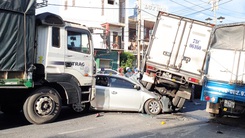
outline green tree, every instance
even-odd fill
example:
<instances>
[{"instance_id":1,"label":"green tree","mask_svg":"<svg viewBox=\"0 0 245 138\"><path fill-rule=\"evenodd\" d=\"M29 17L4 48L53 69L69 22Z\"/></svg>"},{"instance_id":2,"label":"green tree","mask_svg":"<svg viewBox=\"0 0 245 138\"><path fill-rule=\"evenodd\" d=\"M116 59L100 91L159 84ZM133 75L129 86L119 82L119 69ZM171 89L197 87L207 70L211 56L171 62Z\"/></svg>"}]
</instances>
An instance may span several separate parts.
<instances>
[{"instance_id":1,"label":"green tree","mask_svg":"<svg viewBox=\"0 0 245 138\"><path fill-rule=\"evenodd\" d=\"M132 53L128 52L123 52L120 56L120 62L121 68L122 66L125 70L126 67L130 67L132 70L133 64L134 60L135 62L135 57Z\"/></svg>"}]
</instances>

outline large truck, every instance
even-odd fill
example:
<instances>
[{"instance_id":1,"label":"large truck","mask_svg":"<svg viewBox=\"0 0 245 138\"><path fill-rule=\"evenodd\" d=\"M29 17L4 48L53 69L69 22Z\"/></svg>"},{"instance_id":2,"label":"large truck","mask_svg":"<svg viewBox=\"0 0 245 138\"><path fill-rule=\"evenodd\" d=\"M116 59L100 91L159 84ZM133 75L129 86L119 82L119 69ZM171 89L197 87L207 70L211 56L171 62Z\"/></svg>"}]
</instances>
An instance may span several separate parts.
<instances>
[{"instance_id":1,"label":"large truck","mask_svg":"<svg viewBox=\"0 0 245 138\"><path fill-rule=\"evenodd\" d=\"M159 11L150 39L148 47L145 54L142 62L141 75L141 81L144 86L149 90L155 91L161 94L166 96L169 100L169 104L171 109L181 109L186 99L190 99L191 93L185 90L191 86L191 84L199 86L202 85L202 76L204 72L205 59L206 55L206 51L209 43L211 31L214 25L207 23L184 17L164 12ZM179 89L184 88L186 89Z\"/></svg>"},{"instance_id":2,"label":"large truck","mask_svg":"<svg viewBox=\"0 0 245 138\"><path fill-rule=\"evenodd\" d=\"M224 115L239 115L244 114L245 110L245 88L244 84L245 80L245 73L244 75L245 67L245 27L244 29L245 23L233 23L229 24L217 25L212 32L210 44L210 48L208 51L207 62L204 75L204 82L201 95L201 100L207 101L206 110L211 116L216 117L220 117Z\"/></svg>"},{"instance_id":3,"label":"large truck","mask_svg":"<svg viewBox=\"0 0 245 138\"><path fill-rule=\"evenodd\" d=\"M37 4L35 0L0 0L0 75L0 108L1 112L8 114L22 111L29 122L35 124L39 124L48 123L54 121L60 113L62 106L70 106L76 112L85 112L89 107L89 102L95 97L95 79L96 69L93 50L93 43L91 34L87 27L69 22L65 22L60 16L46 12L35 16L35 9Z\"/></svg>"}]
</instances>

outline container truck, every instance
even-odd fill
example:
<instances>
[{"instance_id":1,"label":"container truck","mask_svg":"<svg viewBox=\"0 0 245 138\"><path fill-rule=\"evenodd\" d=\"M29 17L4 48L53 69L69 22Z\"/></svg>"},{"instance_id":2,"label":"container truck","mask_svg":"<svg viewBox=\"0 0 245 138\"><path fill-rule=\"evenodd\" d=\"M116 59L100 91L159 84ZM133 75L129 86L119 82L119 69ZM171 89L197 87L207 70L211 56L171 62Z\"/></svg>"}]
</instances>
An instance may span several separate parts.
<instances>
[{"instance_id":1,"label":"container truck","mask_svg":"<svg viewBox=\"0 0 245 138\"><path fill-rule=\"evenodd\" d=\"M54 121L60 113L62 106L70 106L76 112L83 112L87 110L89 106L89 102L94 98L95 92L95 76L96 70L93 52L93 44L90 31L84 26L66 22L59 16L48 12L37 15L35 15L36 0L0 0L0 75L0 110L6 114L14 113L22 111L27 120L31 123L38 124L48 123Z\"/></svg>"},{"instance_id":2,"label":"container truck","mask_svg":"<svg viewBox=\"0 0 245 138\"><path fill-rule=\"evenodd\" d=\"M140 79L144 86L149 90L155 91L167 97L169 101L170 108L175 109L181 109L186 99L190 99L191 93L182 88L186 88L191 86L191 84L200 86L202 83L202 76L204 72L205 59L206 55L206 51L208 47L211 32L213 25L211 24L184 17L160 11L158 14L150 39L149 44L143 59L141 71L141 75Z\"/></svg>"},{"instance_id":3,"label":"container truck","mask_svg":"<svg viewBox=\"0 0 245 138\"><path fill-rule=\"evenodd\" d=\"M216 117L220 117L224 115L239 115L244 114L245 108L245 85L244 87L245 78L244 74L245 70L245 22L241 23L234 23L228 24L218 25L213 29L211 37L210 46L208 51L207 62L205 69L204 78L204 82L201 95L201 100L207 101L206 110L212 116Z\"/></svg>"}]
</instances>

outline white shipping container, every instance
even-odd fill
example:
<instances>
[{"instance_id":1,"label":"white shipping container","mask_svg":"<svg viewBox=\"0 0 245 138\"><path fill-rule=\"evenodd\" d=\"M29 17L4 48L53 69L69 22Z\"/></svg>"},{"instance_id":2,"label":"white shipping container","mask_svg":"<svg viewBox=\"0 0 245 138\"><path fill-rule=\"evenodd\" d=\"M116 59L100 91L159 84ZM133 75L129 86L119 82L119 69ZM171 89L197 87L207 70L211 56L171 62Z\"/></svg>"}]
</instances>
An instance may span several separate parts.
<instances>
[{"instance_id":1,"label":"white shipping container","mask_svg":"<svg viewBox=\"0 0 245 138\"><path fill-rule=\"evenodd\" d=\"M194 78L200 80L202 75L206 56L206 52L208 48L209 42L210 37L213 25L203 22L183 17L166 13L164 12L159 12L153 31L149 45L146 53L145 66L148 65L154 66L155 70L160 70L164 72L168 72L171 74L175 74L182 79L179 83L182 83L190 81L189 78Z\"/></svg>"}]
</instances>

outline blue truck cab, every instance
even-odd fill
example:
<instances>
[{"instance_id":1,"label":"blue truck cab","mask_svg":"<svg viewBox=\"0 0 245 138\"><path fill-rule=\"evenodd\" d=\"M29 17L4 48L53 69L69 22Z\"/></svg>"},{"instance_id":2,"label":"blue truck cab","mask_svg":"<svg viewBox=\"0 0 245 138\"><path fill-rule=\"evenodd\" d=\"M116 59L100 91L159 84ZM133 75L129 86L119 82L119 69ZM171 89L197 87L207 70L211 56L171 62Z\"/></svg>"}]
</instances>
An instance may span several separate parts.
<instances>
[{"instance_id":1,"label":"blue truck cab","mask_svg":"<svg viewBox=\"0 0 245 138\"><path fill-rule=\"evenodd\" d=\"M207 101L206 110L208 112L213 116L234 115L242 115L245 111L245 62L245 23L234 23L230 24L227 24L215 26L212 32L207 56L205 69L203 77L204 78L201 96L201 101Z\"/></svg>"}]
</instances>

